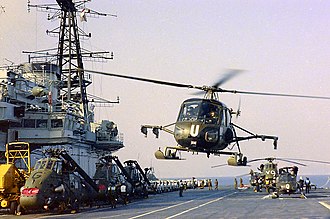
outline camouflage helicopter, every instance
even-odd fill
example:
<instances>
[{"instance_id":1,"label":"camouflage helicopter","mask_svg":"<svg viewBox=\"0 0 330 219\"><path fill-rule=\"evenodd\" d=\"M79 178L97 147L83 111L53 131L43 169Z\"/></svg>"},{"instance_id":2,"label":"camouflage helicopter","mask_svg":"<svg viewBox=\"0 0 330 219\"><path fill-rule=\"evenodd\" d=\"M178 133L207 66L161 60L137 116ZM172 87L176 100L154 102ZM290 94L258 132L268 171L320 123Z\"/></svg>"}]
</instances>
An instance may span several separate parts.
<instances>
[{"instance_id":1,"label":"camouflage helicopter","mask_svg":"<svg viewBox=\"0 0 330 219\"><path fill-rule=\"evenodd\" d=\"M45 210L56 209L60 212L69 209L73 212L77 211L82 203L86 203L93 200L97 195L99 189L93 181L77 163L69 156L65 150L61 149L49 149L46 153L50 156L37 161L34 168L26 182L21 192L20 202L17 211L20 214L29 210Z\"/></svg>"},{"instance_id":2,"label":"camouflage helicopter","mask_svg":"<svg viewBox=\"0 0 330 219\"><path fill-rule=\"evenodd\" d=\"M128 176L130 176L130 180L131 184L132 185L134 190L133 195L136 197L148 198L148 192L147 187L151 184L146 174L146 171L143 171L141 167L136 160L128 160L123 163L125 164L124 168Z\"/></svg>"},{"instance_id":3,"label":"camouflage helicopter","mask_svg":"<svg viewBox=\"0 0 330 219\"><path fill-rule=\"evenodd\" d=\"M276 190L278 194L290 194L288 195L295 193L298 189L297 176L298 172L298 168L297 166L294 166L290 167L285 167L279 168L279 174L277 178L276 179Z\"/></svg>"},{"instance_id":4,"label":"camouflage helicopter","mask_svg":"<svg viewBox=\"0 0 330 219\"><path fill-rule=\"evenodd\" d=\"M280 194L292 194L296 193L298 190L303 188L299 188L299 186L297 182L298 171L298 167L296 166L289 166L287 167L283 167L279 168L279 174L276 180L276 191ZM328 165L330 165L330 162L326 161L313 160L309 159L301 159L289 158L291 161L296 160L306 162L310 162Z\"/></svg>"},{"instance_id":5,"label":"camouflage helicopter","mask_svg":"<svg viewBox=\"0 0 330 219\"><path fill-rule=\"evenodd\" d=\"M265 160L268 162L264 163L260 164L261 165L257 168L257 172L251 169L249 174L250 176L250 182L251 186L258 186L258 188L265 188L266 192L270 193L272 191L276 191L277 180L279 175L278 164L273 161L278 160L287 162L292 163L297 165L306 166L305 164L294 161L293 160L301 160L299 159L294 159L292 160L283 158L278 158L271 157L267 158L263 158L253 159L247 162L249 164L253 162L261 161ZM217 165L211 166L211 168L222 167L220 166L225 166L228 164L219 164L221 165ZM228 165L230 165L229 162Z\"/></svg>"},{"instance_id":6,"label":"camouflage helicopter","mask_svg":"<svg viewBox=\"0 0 330 219\"><path fill-rule=\"evenodd\" d=\"M88 70L85 69L85 72L145 82L175 87L201 90L204 94L204 98L194 98L185 100L182 104L176 122L165 126L151 125L141 125L141 131L145 136L150 128L157 138L159 135L159 129L173 135L178 144L177 146L165 147L164 152L160 149L155 152L156 159L179 160L182 158L177 155L177 151L197 152L206 153L208 158L210 154L219 155L231 155L228 161L229 165L240 166L245 166L248 158L244 157L240 149L239 142L252 139L273 140L274 149L277 149L277 145L278 137L276 136L255 134L233 123L232 118L233 115L240 116L240 110L234 111L226 106L224 103L219 100L218 93L227 93L257 95L294 97L325 99L330 100L330 97L314 96L297 95L273 93L253 92L223 89L219 87L229 80L241 73L241 70L231 70L226 74L216 83L212 86L198 86L187 84L170 82L111 73L98 71ZM231 144L236 144L238 152L223 151ZM246 132L247 136L237 136L236 129ZM174 125L173 129L168 128Z\"/></svg>"},{"instance_id":7,"label":"camouflage helicopter","mask_svg":"<svg viewBox=\"0 0 330 219\"><path fill-rule=\"evenodd\" d=\"M125 204L127 204L131 198L147 198L148 196L147 185L150 186L150 182L147 175L149 168L145 168L144 172L141 167L136 160L129 160L125 161L123 165L117 156L105 155L100 158L101 162L97 164L97 169L95 174L94 179L99 187L99 194L100 200L109 200L112 207L115 207L117 201L121 201Z\"/></svg>"},{"instance_id":8,"label":"camouflage helicopter","mask_svg":"<svg viewBox=\"0 0 330 219\"><path fill-rule=\"evenodd\" d=\"M267 193L273 192L277 190L277 180L279 176L279 173L278 164L274 162L274 160L278 160L287 162L295 164L302 166L306 166L305 164L291 160L283 158L276 158L271 157L267 158L264 158L254 159L247 162L250 163L258 161L265 160L268 162L260 164L259 168L257 169L260 171L257 175L254 171L249 172L251 173L251 179L255 177L256 176L261 179L262 183L263 184L258 186L263 187L264 187ZM297 170L299 169L295 166Z\"/></svg>"},{"instance_id":9,"label":"camouflage helicopter","mask_svg":"<svg viewBox=\"0 0 330 219\"><path fill-rule=\"evenodd\" d=\"M113 161L113 157L109 155L105 155L101 157L100 156L98 164L97 162L96 165L96 171L93 178L94 182L95 182L99 189L98 198L99 201L108 201L113 209L114 208L115 208L117 203L122 195L120 191L120 187L122 186L125 181L124 175L120 170L120 169L117 164L112 162Z\"/></svg>"}]
</instances>

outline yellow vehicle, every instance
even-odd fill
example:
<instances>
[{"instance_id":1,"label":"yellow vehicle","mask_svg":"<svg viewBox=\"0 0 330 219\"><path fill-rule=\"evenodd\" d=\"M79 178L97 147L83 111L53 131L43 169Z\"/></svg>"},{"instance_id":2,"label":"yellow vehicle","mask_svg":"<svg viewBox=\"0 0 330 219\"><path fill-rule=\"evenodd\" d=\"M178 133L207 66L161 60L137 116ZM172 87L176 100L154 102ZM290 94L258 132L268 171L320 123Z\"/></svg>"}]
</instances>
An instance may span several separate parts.
<instances>
[{"instance_id":1,"label":"yellow vehicle","mask_svg":"<svg viewBox=\"0 0 330 219\"><path fill-rule=\"evenodd\" d=\"M26 180L31 171L30 154L30 147L29 143L25 142L11 142L6 145L6 154L5 152L6 160L6 164L0 164L0 200L2 208L10 208L10 214L16 214L20 196L20 190L22 186L24 186Z\"/></svg>"}]
</instances>

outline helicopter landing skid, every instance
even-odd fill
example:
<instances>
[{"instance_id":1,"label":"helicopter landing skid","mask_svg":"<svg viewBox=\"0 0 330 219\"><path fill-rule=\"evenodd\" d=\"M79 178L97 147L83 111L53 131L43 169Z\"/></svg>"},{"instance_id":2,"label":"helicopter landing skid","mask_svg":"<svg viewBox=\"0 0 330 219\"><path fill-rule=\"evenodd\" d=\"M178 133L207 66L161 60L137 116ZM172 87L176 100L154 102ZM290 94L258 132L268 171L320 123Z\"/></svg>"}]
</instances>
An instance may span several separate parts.
<instances>
[{"instance_id":1,"label":"helicopter landing skid","mask_svg":"<svg viewBox=\"0 0 330 219\"><path fill-rule=\"evenodd\" d=\"M182 147L176 146L169 146L164 148L164 152L159 148L155 153L155 155L156 159L173 160L185 160L185 158L183 158L176 153L179 151L192 151ZM230 156L227 161L228 165L235 166L246 166L247 164L247 159L242 153L225 151L216 151L218 152L213 152L213 154L220 156L221 154Z\"/></svg>"},{"instance_id":2,"label":"helicopter landing skid","mask_svg":"<svg viewBox=\"0 0 330 219\"><path fill-rule=\"evenodd\" d=\"M175 160L184 160L186 159L182 158L179 156L177 154L178 151L189 151L185 148L184 148L176 146L168 146L170 147L165 147L164 152L159 148L155 153L156 160L157 159Z\"/></svg>"}]
</instances>

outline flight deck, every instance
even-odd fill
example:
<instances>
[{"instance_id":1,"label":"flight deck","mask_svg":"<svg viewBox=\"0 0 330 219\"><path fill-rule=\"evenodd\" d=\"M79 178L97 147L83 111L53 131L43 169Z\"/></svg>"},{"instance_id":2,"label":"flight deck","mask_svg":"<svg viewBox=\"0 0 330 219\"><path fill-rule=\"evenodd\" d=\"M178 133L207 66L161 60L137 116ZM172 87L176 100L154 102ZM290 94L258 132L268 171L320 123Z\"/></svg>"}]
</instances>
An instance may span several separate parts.
<instances>
[{"instance_id":1,"label":"flight deck","mask_svg":"<svg viewBox=\"0 0 330 219\"><path fill-rule=\"evenodd\" d=\"M240 190L236 190L230 187L223 187L218 190L198 189L190 189L183 192L183 197L179 197L178 192L171 192L158 195L150 195L148 199L135 200L127 205L119 205L114 209L109 206L105 206L88 208L84 208L79 212L75 214L56 214L44 213L23 215L19 218L97 218L101 219L106 218L125 218L129 219L138 218L229 218L330 218L330 190L322 189L317 189L306 195L307 199L301 199L300 194L286 195L280 196L279 198L273 199L264 192L255 193L252 189ZM0 218L12 218L16 216L1 214Z\"/></svg>"}]
</instances>

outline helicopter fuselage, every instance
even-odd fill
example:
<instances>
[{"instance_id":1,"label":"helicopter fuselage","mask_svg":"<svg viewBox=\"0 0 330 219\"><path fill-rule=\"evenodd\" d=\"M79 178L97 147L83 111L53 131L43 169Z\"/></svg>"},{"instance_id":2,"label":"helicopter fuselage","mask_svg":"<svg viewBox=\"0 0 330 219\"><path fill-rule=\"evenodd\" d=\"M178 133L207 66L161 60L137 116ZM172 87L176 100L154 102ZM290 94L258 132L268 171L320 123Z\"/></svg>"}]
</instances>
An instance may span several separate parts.
<instances>
[{"instance_id":1,"label":"helicopter fuselage","mask_svg":"<svg viewBox=\"0 0 330 219\"><path fill-rule=\"evenodd\" d=\"M59 173L56 172L58 167L59 169L62 163L57 159L46 158L48 159L42 159L37 162L35 168L31 173L31 174L27 180L23 189L21 193L20 204L22 208L27 210L32 209L42 209L47 203L47 201L61 195L59 192L55 192L55 188L62 184L62 178Z\"/></svg>"},{"instance_id":2,"label":"helicopter fuselage","mask_svg":"<svg viewBox=\"0 0 330 219\"><path fill-rule=\"evenodd\" d=\"M279 169L279 175L276 180L276 184L277 190L279 194L292 194L298 191L297 175L298 171L298 167L294 166L292 167L283 167Z\"/></svg>"},{"instance_id":3,"label":"helicopter fuselage","mask_svg":"<svg viewBox=\"0 0 330 219\"><path fill-rule=\"evenodd\" d=\"M229 109L222 103L216 100L206 99L199 99L195 98L193 99L189 99L183 102L174 130L174 137L178 144L193 151L212 152L225 149L233 138L233 128L230 123L231 117Z\"/></svg>"},{"instance_id":4,"label":"helicopter fuselage","mask_svg":"<svg viewBox=\"0 0 330 219\"><path fill-rule=\"evenodd\" d=\"M22 209L27 210L39 210L43 209L47 210L50 208L56 208L63 209L70 205L72 209L76 203L78 206L81 201L87 199L89 194L89 198L95 194L91 191L90 187L83 183L81 178L70 171L64 170L62 166L63 164L62 160L55 158L44 158L37 161L35 168L27 180L21 192L20 203Z\"/></svg>"}]
</instances>

